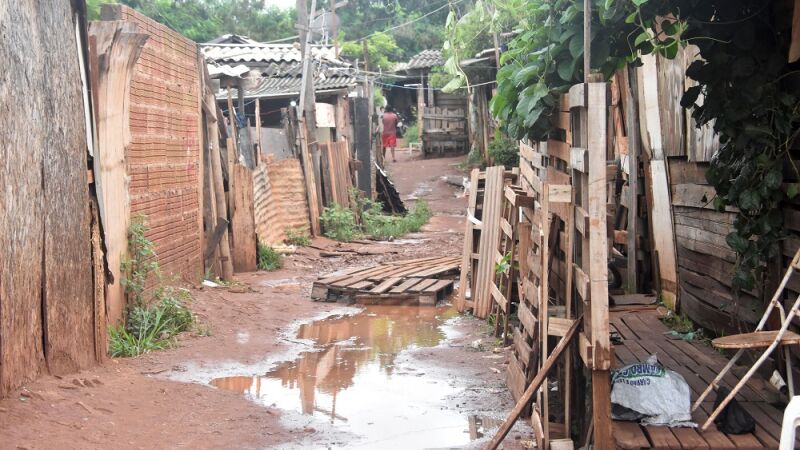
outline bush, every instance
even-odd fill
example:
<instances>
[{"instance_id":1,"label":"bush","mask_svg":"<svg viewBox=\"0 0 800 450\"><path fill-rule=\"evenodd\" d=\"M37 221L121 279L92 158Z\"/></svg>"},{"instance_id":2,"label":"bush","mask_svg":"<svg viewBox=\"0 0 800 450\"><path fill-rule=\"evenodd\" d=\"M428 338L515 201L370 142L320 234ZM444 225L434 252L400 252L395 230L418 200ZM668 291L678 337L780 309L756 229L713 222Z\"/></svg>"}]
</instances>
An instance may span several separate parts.
<instances>
[{"instance_id":1,"label":"bush","mask_svg":"<svg viewBox=\"0 0 800 450\"><path fill-rule=\"evenodd\" d=\"M258 260L257 264L259 269L261 270L272 271L282 268L281 255L270 246L265 245L260 242L258 244Z\"/></svg>"},{"instance_id":2,"label":"bush","mask_svg":"<svg viewBox=\"0 0 800 450\"><path fill-rule=\"evenodd\" d=\"M503 165L508 169L519 166L519 156L518 143L505 137L500 132L496 132L494 140L489 144L488 153L489 156L495 165Z\"/></svg>"},{"instance_id":3,"label":"bush","mask_svg":"<svg viewBox=\"0 0 800 450\"><path fill-rule=\"evenodd\" d=\"M302 228L287 228L285 231L285 241L287 244L301 246L307 246L311 244L311 241L309 237L306 229Z\"/></svg>"},{"instance_id":4,"label":"bush","mask_svg":"<svg viewBox=\"0 0 800 450\"><path fill-rule=\"evenodd\" d=\"M358 229L353 211L336 204L325 209L320 217L325 236L338 241L349 242L358 237Z\"/></svg>"}]
</instances>

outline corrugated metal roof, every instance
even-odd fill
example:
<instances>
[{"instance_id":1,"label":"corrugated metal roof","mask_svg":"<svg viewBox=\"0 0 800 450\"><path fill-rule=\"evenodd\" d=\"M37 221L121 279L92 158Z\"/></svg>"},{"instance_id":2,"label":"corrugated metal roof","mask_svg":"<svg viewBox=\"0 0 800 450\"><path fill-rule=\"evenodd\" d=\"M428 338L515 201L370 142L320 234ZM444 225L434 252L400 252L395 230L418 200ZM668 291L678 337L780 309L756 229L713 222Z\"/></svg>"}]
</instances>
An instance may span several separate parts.
<instances>
[{"instance_id":1,"label":"corrugated metal roof","mask_svg":"<svg viewBox=\"0 0 800 450\"><path fill-rule=\"evenodd\" d=\"M245 89L245 98L270 98L291 97L299 95L302 84L302 78L299 76L293 77L263 77L251 88ZM323 77L319 76L315 78L314 86L316 92L351 88L358 83L358 79L349 75L339 76ZM217 99L227 99L227 90L220 90L217 94ZM235 99L238 95L237 90L234 88L231 93Z\"/></svg>"},{"instance_id":2,"label":"corrugated metal roof","mask_svg":"<svg viewBox=\"0 0 800 450\"><path fill-rule=\"evenodd\" d=\"M442 65L444 63L441 51L430 49L428 50L424 50L410 59L404 70L424 69Z\"/></svg>"},{"instance_id":3,"label":"corrugated metal roof","mask_svg":"<svg viewBox=\"0 0 800 450\"><path fill-rule=\"evenodd\" d=\"M203 44L202 50L209 67L209 74L229 74L241 71L238 66L249 67L248 82L245 86L245 98L288 97L299 95L303 63L298 44ZM358 80L352 75L350 65L335 58L334 49L330 47L312 47L313 63L311 67L315 75L315 91L322 91L348 88L356 85ZM216 98L227 98L227 91L220 91Z\"/></svg>"},{"instance_id":4,"label":"corrugated metal roof","mask_svg":"<svg viewBox=\"0 0 800 450\"><path fill-rule=\"evenodd\" d=\"M201 48L207 61L219 63L243 63L298 62L303 59L298 45L292 44L202 44ZM331 61L335 61L335 55L333 47L312 47L311 51L313 58Z\"/></svg>"},{"instance_id":5,"label":"corrugated metal roof","mask_svg":"<svg viewBox=\"0 0 800 450\"><path fill-rule=\"evenodd\" d=\"M233 34L225 34L205 43L208 44L258 44L258 42L246 36Z\"/></svg>"}]
</instances>

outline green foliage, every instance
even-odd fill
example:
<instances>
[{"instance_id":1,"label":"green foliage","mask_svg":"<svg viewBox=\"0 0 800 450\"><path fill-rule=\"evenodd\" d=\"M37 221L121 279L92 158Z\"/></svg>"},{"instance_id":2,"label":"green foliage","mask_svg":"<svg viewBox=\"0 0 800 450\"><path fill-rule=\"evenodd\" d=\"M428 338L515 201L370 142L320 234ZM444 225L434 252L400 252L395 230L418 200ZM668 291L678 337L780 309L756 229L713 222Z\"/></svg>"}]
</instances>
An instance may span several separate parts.
<instances>
[{"instance_id":1,"label":"green foliage","mask_svg":"<svg viewBox=\"0 0 800 450\"><path fill-rule=\"evenodd\" d=\"M707 172L707 180L718 192L713 204L719 211L731 206L738 209L733 231L725 239L738 256L731 284L735 290L756 288L767 262L780 256L779 242L787 237L780 205L798 194L798 185L784 185L784 166L788 164L794 177L800 176L788 156L790 144L797 138L800 121L800 96L796 87L800 73L785 60L791 35L788 8L783 2L752 0L592 0L592 68L607 78L616 70L628 64L638 66L640 54L658 53L661 57L674 58L681 47L691 43L699 48L699 58L688 67L686 75L698 83L684 94L681 105L690 109L698 125L713 124L721 144ZM546 139L558 96L582 79L583 40L582 3L569 0L525 0L526 19L521 21L522 29L502 58L504 65L498 74L498 91L492 102L492 112L512 138ZM671 17L657 25L657 17Z\"/></svg>"},{"instance_id":2,"label":"green foliage","mask_svg":"<svg viewBox=\"0 0 800 450\"><path fill-rule=\"evenodd\" d=\"M145 237L148 230L145 216L137 215L132 219L128 234L128 254L122 262L121 266L123 275L121 283L128 297L128 301L135 304L143 303L147 279L152 275L160 278L154 244Z\"/></svg>"},{"instance_id":3,"label":"green foliage","mask_svg":"<svg viewBox=\"0 0 800 450\"><path fill-rule=\"evenodd\" d=\"M492 111L512 139L530 138L535 141L544 139L550 130L553 116L557 109L557 102L560 95L567 92L570 87L583 80L583 3L570 0L527 0L526 5L527 17L522 23L522 29L519 35L508 44L509 48L500 59L503 65L497 76L498 85L497 94L492 101ZM650 43L646 42L634 43L638 25L624 21L636 8L631 2L624 0L593 0L591 66L607 79L618 69L638 60L638 54L632 53Z\"/></svg>"},{"instance_id":4,"label":"green foliage","mask_svg":"<svg viewBox=\"0 0 800 450\"><path fill-rule=\"evenodd\" d=\"M375 89L373 92L373 103L374 107L379 108L384 107L387 105L387 101L383 94L382 90L380 89Z\"/></svg>"},{"instance_id":5,"label":"green foliage","mask_svg":"<svg viewBox=\"0 0 800 450\"><path fill-rule=\"evenodd\" d=\"M320 217L321 222L325 236L338 241L346 242L350 242L358 236L358 229L355 216L352 210L343 207L335 203L333 206L325 208Z\"/></svg>"},{"instance_id":6,"label":"green foliage","mask_svg":"<svg viewBox=\"0 0 800 450\"><path fill-rule=\"evenodd\" d=\"M129 6L157 21L164 24L196 42L205 42L227 33L245 35L257 41L268 41L290 37L296 34L296 14L294 9L283 9L273 6L265 7L262 1L255 0L118 0L86 0L89 20L98 20L100 15L100 5L104 3L121 3Z\"/></svg>"},{"instance_id":7,"label":"green foliage","mask_svg":"<svg viewBox=\"0 0 800 450\"><path fill-rule=\"evenodd\" d=\"M416 143L420 142L418 124L415 122L407 128L404 137L409 144Z\"/></svg>"},{"instance_id":8,"label":"green foliage","mask_svg":"<svg viewBox=\"0 0 800 450\"><path fill-rule=\"evenodd\" d=\"M427 14L441 7L442 3L431 4L430 0L349 0L347 7L336 10L340 18L341 41L354 41L377 32L385 31L392 36L399 48L396 61L405 60L425 49L441 48L444 33L441 26L447 14L446 8L431 14ZM389 30L389 29L410 21L414 21L407 25Z\"/></svg>"},{"instance_id":9,"label":"green foliage","mask_svg":"<svg viewBox=\"0 0 800 450\"><path fill-rule=\"evenodd\" d=\"M463 68L459 65L461 60L474 57L483 50L494 46L494 35L515 29L524 18L525 0L505 0L501 1L477 0L467 12L459 16L459 12L455 5L451 3L451 8L445 23L445 38L442 49L445 62L442 73L435 73L431 80L431 84L448 92L453 92L467 85L468 78L474 84L473 77L486 73L487 65Z\"/></svg>"},{"instance_id":10,"label":"green foliage","mask_svg":"<svg viewBox=\"0 0 800 450\"><path fill-rule=\"evenodd\" d=\"M519 166L519 144L516 142L507 138L498 132L490 144L489 143L488 154L495 165L503 165L508 169Z\"/></svg>"},{"instance_id":11,"label":"green foliage","mask_svg":"<svg viewBox=\"0 0 800 450\"><path fill-rule=\"evenodd\" d=\"M401 53L400 49L392 36L388 34L379 32L369 36L366 40L369 59L370 70L373 71L380 69L387 71L391 69L393 64L391 61L399 57ZM364 61L363 45L362 41L347 41L342 44L341 53L343 56L353 60L358 59Z\"/></svg>"},{"instance_id":12,"label":"green foliage","mask_svg":"<svg viewBox=\"0 0 800 450\"><path fill-rule=\"evenodd\" d=\"M311 244L311 241L307 229L303 228L287 228L285 231L285 241L287 244L301 246L307 246Z\"/></svg>"},{"instance_id":13,"label":"green foliage","mask_svg":"<svg viewBox=\"0 0 800 450\"><path fill-rule=\"evenodd\" d=\"M270 271L279 270L282 266L281 255L272 247L259 242L258 245L257 265L260 270Z\"/></svg>"},{"instance_id":14,"label":"green foliage","mask_svg":"<svg viewBox=\"0 0 800 450\"><path fill-rule=\"evenodd\" d=\"M145 237L147 231L146 218L138 215L132 221L128 235L128 257L123 263L123 277L121 281L126 290L129 304L126 311L124 324L111 328L109 336L109 352L112 357L130 357L171 346L175 335L188 330L194 323L194 316L184 304L192 299L189 291L166 285L160 274L153 243ZM149 292L146 288L146 282L152 278L157 281Z\"/></svg>"},{"instance_id":15,"label":"green foliage","mask_svg":"<svg viewBox=\"0 0 800 450\"><path fill-rule=\"evenodd\" d=\"M780 205L797 195L796 184L784 191L784 168L796 178L798 173L789 156L789 147L797 136L800 123L800 91L796 88L800 78L795 68L786 62L790 32L787 10L781 11L780 2L765 2L753 0L732 0L727 2L713 1L714 9L681 1L672 8L682 7L682 17L689 22L683 37L698 46L700 59L688 66L686 74L697 82L698 86L689 88L682 99L682 105L693 109L692 114L699 124L713 123L714 130L719 134L720 148L712 160L706 178L718 193L713 205L720 210L730 205L739 209L734 225L734 231L727 236L726 242L738 255L732 282L733 289L753 289L762 277L766 263L780 256L780 242L787 237Z\"/></svg>"},{"instance_id":16,"label":"green foliage","mask_svg":"<svg viewBox=\"0 0 800 450\"><path fill-rule=\"evenodd\" d=\"M387 215L383 213L381 204L366 200L362 206L362 213L364 232L368 235L380 240L402 236L406 234L416 232L420 230L422 226L426 224L432 215L432 211L428 205L424 200L418 200L415 204L413 210L402 216Z\"/></svg>"},{"instance_id":17,"label":"green foliage","mask_svg":"<svg viewBox=\"0 0 800 450\"><path fill-rule=\"evenodd\" d=\"M331 207L326 208L320 218L322 223L325 236L338 241L349 242L363 235L367 235L377 239L387 239L419 231L432 215L432 211L426 202L422 200L417 201L412 211L402 216L389 215L384 213L381 204L370 200L353 196L353 200L357 203L361 219L361 226L357 224L356 217L353 211L335 204Z\"/></svg>"}]
</instances>

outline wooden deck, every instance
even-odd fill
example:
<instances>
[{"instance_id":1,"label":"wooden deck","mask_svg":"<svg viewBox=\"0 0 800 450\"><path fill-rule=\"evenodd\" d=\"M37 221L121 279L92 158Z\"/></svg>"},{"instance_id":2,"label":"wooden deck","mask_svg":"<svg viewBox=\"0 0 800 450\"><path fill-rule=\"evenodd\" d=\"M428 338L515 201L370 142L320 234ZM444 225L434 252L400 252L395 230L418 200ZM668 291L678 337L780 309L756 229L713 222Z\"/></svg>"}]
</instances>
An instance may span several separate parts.
<instances>
[{"instance_id":1,"label":"wooden deck","mask_svg":"<svg viewBox=\"0 0 800 450\"><path fill-rule=\"evenodd\" d=\"M664 334L668 329L659 319L655 309L613 310L610 314L611 330L619 333L623 343L614 346L615 367L646 360L651 354L656 354L659 362L667 368L678 372L685 378L691 389L693 402L727 362L724 356L702 343L684 341ZM651 448L666 449L778 449L779 439L783 412L770 404L766 398L774 398L766 390L766 381L762 378L753 378L736 398L756 420L756 430L753 434L737 435L727 435L717 430L713 424L705 433L690 428L644 427L632 422L613 421L613 434L618 448L627 449ZM700 426L712 408L716 394L712 393L693 418ZM736 375L732 374L723 380L730 387L739 379Z\"/></svg>"}]
</instances>

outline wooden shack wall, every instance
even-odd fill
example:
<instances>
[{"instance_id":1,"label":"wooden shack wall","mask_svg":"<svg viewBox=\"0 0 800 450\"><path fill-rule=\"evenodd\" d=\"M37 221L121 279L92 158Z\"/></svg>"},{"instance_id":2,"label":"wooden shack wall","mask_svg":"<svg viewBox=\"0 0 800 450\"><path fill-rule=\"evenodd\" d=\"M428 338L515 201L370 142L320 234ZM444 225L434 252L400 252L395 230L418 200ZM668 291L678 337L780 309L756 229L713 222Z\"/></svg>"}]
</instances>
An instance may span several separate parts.
<instances>
[{"instance_id":1,"label":"wooden shack wall","mask_svg":"<svg viewBox=\"0 0 800 450\"><path fill-rule=\"evenodd\" d=\"M8 63L0 83L0 160L0 240L3 256L0 260L0 397L48 369L53 375L86 368L95 361L93 310L93 281L87 164L87 141L79 60L73 9L70 2L43 0L38 2L0 2L0 23L8 24L0 41L0 59Z\"/></svg>"},{"instance_id":2,"label":"wooden shack wall","mask_svg":"<svg viewBox=\"0 0 800 450\"><path fill-rule=\"evenodd\" d=\"M149 227L147 238L154 242L161 270L166 274L180 276L186 279L195 279L203 274L202 253L202 215L200 210L201 186L201 153L200 88L197 45L180 34L126 6L116 5L103 5L102 20L122 20L134 22L141 31L150 35L137 63L130 91L130 129L132 141L127 153L132 217L146 214Z\"/></svg>"}]
</instances>

